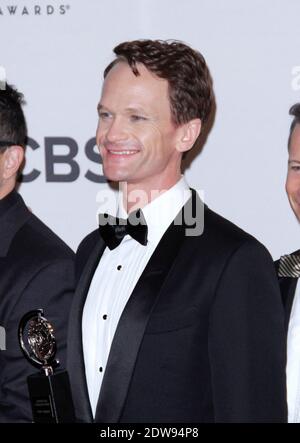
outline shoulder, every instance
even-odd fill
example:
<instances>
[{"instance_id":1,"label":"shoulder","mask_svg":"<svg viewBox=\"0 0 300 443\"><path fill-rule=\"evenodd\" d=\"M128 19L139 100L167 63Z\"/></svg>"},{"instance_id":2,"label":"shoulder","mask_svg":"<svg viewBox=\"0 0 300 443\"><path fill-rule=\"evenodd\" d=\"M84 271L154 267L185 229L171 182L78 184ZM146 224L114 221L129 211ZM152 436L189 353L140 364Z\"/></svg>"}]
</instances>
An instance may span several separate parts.
<instances>
[{"instance_id":1,"label":"shoulder","mask_svg":"<svg viewBox=\"0 0 300 443\"><path fill-rule=\"evenodd\" d=\"M205 207L204 224L204 235L220 249L224 248L237 249L243 245L246 249L259 249L267 251L264 245L257 240L256 238L233 223L213 211L207 207Z\"/></svg>"},{"instance_id":2,"label":"shoulder","mask_svg":"<svg viewBox=\"0 0 300 443\"><path fill-rule=\"evenodd\" d=\"M220 271L230 263L237 263L236 258L245 264L252 260L261 263L267 262L273 266L273 261L269 252L264 245L251 235L230 221L221 216L205 206L204 211L204 222L202 234L198 236L187 238L185 243L192 257L198 257L205 260L206 265L214 267L212 268Z\"/></svg>"},{"instance_id":3,"label":"shoulder","mask_svg":"<svg viewBox=\"0 0 300 443\"><path fill-rule=\"evenodd\" d=\"M18 249L22 248L22 253L27 253L36 258L43 261L62 260L69 260L74 261L75 255L71 248L56 234L45 224L37 217L33 213L19 231L15 239L15 245Z\"/></svg>"},{"instance_id":4,"label":"shoulder","mask_svg":"<svg viewBox=\"0 0 300 443\"><path fill-rule=\"evenodd\" d=\"M246 241L248 241L256 243L258 241L255 238L233 223L208 207L202 200L195 189L191 188L192 194L192 205L192 214L190 224L193 228L192 222L197 222L197 227L203 228L197 230L201 233L198 234L196 229L194 235L192 229L190 232L191 237L195 240L199 240L199 243L203 244L203 241L208 242L212 248L214 244L219 248L224 245L225 248L232 247Z\"/></svg>"},{"instance_id":5,"label":"shoulder","mask_svg":"<svg viewBox=\"0 0 300 443\"><path fill-rule=\"evenodd\" d=\"M205 206L205 217L204 224L205 222L205 227L213 233L219 235L219 237L224 237L224 239L229 237L231 240L235 240L239 241L240 240L253 238L251 235L227 219L210 209L209 207Z\"/></svg>"}]
</instances>

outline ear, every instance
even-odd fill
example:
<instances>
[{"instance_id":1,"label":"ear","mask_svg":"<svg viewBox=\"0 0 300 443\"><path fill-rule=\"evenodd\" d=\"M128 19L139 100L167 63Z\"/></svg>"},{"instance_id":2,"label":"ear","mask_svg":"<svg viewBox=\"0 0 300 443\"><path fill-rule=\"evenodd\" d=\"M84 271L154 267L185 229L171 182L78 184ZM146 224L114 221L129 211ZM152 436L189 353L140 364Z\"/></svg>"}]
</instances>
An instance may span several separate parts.
<instances>
[{"instance_id":1,"label":"ear","mask_svg":"<svg viewBox=\"0 0 300 443\"><path fill-rule=\"evenodd\" d=\"M3 179L9 179L15 176L17 173L23 161L24 157L24 150L21 146L17 145L16 145L9 147L4 153L5 157L4 162Z\"/></svg>"},{"instance_id":2,"label":"ear","mask_svg":"<svg viewBox=\"0 0 300 443\"><path fill-rule=\"evenodd\" d=\"M179 142L177 144L177 150L182 153L188 151L192 148L196 141L201 131L201 125L202 127L201 120L199 119L194 119L184 124L180 127L181 131L180 130L181 134L179 138Z\"/></svg>"}]
</instances>

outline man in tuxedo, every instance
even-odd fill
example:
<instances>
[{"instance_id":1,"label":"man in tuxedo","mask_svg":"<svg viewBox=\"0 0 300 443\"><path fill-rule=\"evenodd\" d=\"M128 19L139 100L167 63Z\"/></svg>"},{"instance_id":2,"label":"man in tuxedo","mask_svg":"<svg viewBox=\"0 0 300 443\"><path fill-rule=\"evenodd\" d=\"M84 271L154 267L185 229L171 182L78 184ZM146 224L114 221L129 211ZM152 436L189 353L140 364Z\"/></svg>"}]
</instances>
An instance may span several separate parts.
<instances>
[{"instance_id":1,"label":"man in tuxedo","mask_svg":"<svg viewBox=\"0 0 300 443\"><path fill-rule=\"evenodd\" d=\"M181 157L193 147L211 111L213 100L212 80L202 54L180 42L139 40L120 44L114 50L116 57L104 72L104 83L98 108L99 120L96 138L102 158L104 172L108 180L119 183L121 196L117 214L99 214L100 228L87 236L79 246L76 263L78 283L72 307L68 344L68 363L77 417L81 422L282 422L286 420L284 318L276 275L270 255L257 240L203 205L196 191L190 189L181 173Z\"/></svg>"},{"instance_id":2,"label":"man in tuxedo","mask_svg":"<svg viewBox=\"0 0 300 443\"><path fill-rule=\"evenodd\" d=\"M24 357L18 344L18 325L23 315L32 310L42 308L46 317L53 325L58 348L57 356L63 366L66 365L66 346L68 317L74 288L74 252L34 215L28 210L21 196L15 189L18 172L23 162L26 142L26 125L22 107L22 95L8 84L5 89L0 91L0 323L3 333L2 348L0 352L0 422L32 422L32 414L27 385L27 375L37 372Z\"/></svg>"},{"instance_id":3,"label":"man in tuxedo","mask_svg":"<svg viewBox=\"0 0 300 443\"><path fill-rule=\"evenodd\" d=\"M300 371L299 345L300 341L300 287L297 285L300 274L300 249L291 254L282 256L276 263L281 291L285 310L285 319L287 334L287 387L288 409L288 422L300 423L300 381L299 377ZM290 113L294 118L291 124L288 142L288 168L286 184L286 189L290 205L298 221L300 221L300 103L291 106Z\"/></svg>"}]
</instances>

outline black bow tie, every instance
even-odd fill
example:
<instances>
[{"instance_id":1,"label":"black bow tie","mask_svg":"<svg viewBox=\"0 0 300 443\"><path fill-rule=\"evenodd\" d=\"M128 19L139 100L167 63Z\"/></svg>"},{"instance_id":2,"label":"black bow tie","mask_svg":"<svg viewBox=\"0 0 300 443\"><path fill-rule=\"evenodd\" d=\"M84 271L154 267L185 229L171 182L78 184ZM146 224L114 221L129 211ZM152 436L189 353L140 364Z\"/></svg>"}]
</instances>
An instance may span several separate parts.
<instances>
[{"instance_id":1,"label":"black bow tie","mask_svg":"<svg viewBox=\"0 0 300 443\"><path fill-rule=\"evenodd\" d=\"M147 238L148 228L144 217L142 211L139 209L131 213L130 213L127 220L119 218L117 218L107 214L99 214L99 232L106 244L111 250L117 247L121 243L123 239L127 234L137 241L143 245L147 245Z\"/></svg>"}]
</instances>

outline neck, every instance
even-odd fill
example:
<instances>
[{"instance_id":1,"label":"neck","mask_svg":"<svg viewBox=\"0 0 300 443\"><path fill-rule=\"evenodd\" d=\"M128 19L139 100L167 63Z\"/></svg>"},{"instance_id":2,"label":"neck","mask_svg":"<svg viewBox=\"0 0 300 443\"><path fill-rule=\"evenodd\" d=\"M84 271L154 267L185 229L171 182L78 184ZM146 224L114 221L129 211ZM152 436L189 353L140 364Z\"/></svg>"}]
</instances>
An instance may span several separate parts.
<instances>
[{"instance_id":1,"label":"neck","mask_svg":"<svg viewBox=\"0 0 300 443\"><path fill-rule=\"evenodd\" d=\"M171 180L165 181L162 183L157 182L155 186L145 186L145 184L142 186L136 184L124 182L119 182L120 189L122 193L123 205L128 214L133 211L139 208L142 209L148 204L164 193L176 184L180 179L182 175L179 174Z\"/></svg>"},{"instance_id":2,"label":"neck","mask_svg":"<svg viewBox=\"0 0 300 443\"><path fill-rule=\"evenodd\" d=\"M15 187L15 183L10 183L12 184L6 184L2 187L3 186L0 186L0 200L4 198L13 191L14 187ZM1 181L0 184L1 185Z\"/></svg>"}]
</instances>

